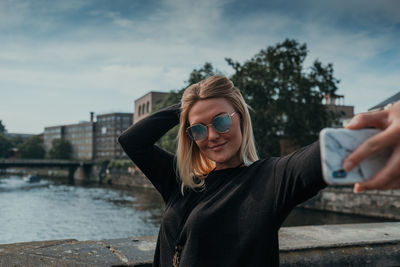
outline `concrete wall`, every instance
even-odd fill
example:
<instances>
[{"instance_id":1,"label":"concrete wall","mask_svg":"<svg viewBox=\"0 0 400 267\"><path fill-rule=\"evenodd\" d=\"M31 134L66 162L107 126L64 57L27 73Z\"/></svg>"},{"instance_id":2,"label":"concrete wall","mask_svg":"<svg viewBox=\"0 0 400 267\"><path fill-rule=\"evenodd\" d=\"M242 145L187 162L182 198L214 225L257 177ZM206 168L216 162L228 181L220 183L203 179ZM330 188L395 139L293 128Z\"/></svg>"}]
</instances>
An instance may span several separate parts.
<instances>
[{"instance_id":1,"label":"concrete wall","mask_svg":"<svg viewBox=\"0 0 400 267\"><path fill-rule=\"evenodd\" d=\"M331 104L327 104L326 106L328 111L330 111L334 113L339 116L338 121L338 122L330 126L334 127L344 127L342 126L350 121L350 120L354 115L354 106L336 105Z\"/></svg>"},{"instance_id":2,"label":"concrete wall","mask_svg":"<svg viewBox=\"0 0 400 267\"><path fill-rule=\"evenodd\" d=\"M354 116L354 106L337 105L327 104L326 106L328 110L340 115L341 115L342 118L350 118Z\"/></svg>"},{"instance_id":3,"label":"concrete wall","mask_svg":"<svg viewBox=\"0 0 400 267\"><path fill-rule=\"evenodd\" d=\"M400 190L389 190L383 191L375 190L356 194L353 191L352 187L328 187L320 192L317 196L302 204L301 206L309 208L355 214L370 216L374 216L393 219L400 219Z\"/></svg>"},{"instance_id":4,"label":"concrete wall","mask_svg":"<svg viewBox=\"0 0 400 267\"><path fill-rule=\"evenodd\" d=\"M279 231L281 267L301 266L400 266L400 223L377 223L375 224L359 224L337 225L291 227L283 228ZM94 241L60 240L23 243L0 245L0 266L151 266L157 237L143 237L141 238L130 238Z\"/></svg>"},{"instance_id":5,"label":"concrete wall","mask_svg":"<svg viewBox=\"0 0 400 267\"><path fill-rule=\"evenodd\" d=\"M149 188L154 186L151 183L137 167L131 167L127 169L115 169L107 170L104 182L110 184L123 186L134 187L147 187Z\"/></svg>"},{"instance_id":6,"label":"concrete wall","mask_svg":"<svg viewBox=\"0 0 400 267\"><path fill-rule=\"evenodd\" d=\"M105 170L103 166L101 165L91 165L93 166L84 167L80 167L76 168L73 174L73 178L75 181L88 182L92 182L101 183L103 179L105 176Z\"/></svg>"},{"instance_id":7,"label":"concrete wall","mask_svg":"<svg viewBox=\"0 0 400 267\"><path fill-rule=\"evenodd\" d=\"M84 182L94 182L106 184L110 184L122 186L133 187L154 187L151 183L137 167L130 167L126 169L122 168L114 169L108 169L100 164L94 164L91 168L79 167L74 171L73 178L75 181Z\"/></svg>"}]
</instances>

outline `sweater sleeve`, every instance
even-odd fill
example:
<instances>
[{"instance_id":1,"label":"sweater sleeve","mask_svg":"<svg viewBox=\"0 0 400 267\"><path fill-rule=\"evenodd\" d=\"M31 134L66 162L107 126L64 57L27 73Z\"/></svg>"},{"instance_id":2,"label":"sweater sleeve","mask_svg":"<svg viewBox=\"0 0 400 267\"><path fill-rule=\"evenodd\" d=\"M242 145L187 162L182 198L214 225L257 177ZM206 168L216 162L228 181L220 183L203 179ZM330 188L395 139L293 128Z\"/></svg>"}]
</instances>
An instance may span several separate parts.
<instances>
[{"instance_id":1,"label":"sweater sleeve","mask_svg":"<svg viewBox=\"0 0 400 267\"><path fill-rule=\"evenodd\" d=\"M326 187L326 185L322 178L319 142L317 142L298 150L291 154L281 158L279 158L275 164L274 174L276 198L275 206L277 222L279 228L290 212L295 206L314 196L322 189Z\"/></svg>"},{"instance_id":2,"label":"sweater sleeve","mask_svg":"<svg viewBox=\"0 0 400 267\"><path fill-rule=\"evenodd\" d=\"M167 202L171 194L178 185L177 177L175 171L175 156L155 145L156 141L172 128L179 123L180 108L180 104L176 104L157 112L141 120L122 133L118 138L118 140L123 149L130 158L146 176L160 193L165 203Z\"/></svg>"}]
</instances>

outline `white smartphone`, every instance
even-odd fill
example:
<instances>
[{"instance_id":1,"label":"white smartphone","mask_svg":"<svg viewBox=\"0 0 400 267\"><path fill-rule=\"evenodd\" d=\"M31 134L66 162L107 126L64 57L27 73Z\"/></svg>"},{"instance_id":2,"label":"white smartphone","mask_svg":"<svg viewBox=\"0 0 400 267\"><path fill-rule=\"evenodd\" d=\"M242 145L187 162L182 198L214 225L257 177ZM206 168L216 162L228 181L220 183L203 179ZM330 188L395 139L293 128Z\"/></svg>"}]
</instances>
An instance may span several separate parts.
<instances>
[{"instance_id":1,"label":"white smartphone","mask_svg":"<svg viewBox=\"0 0 400 267\"><path fill-rule=\"evenodd\" d=\"M357 166L348 173L341 167L344 159L362 143L381 131L377 129L371 129L351 130L339 128L325 128L320 133L320 141L321 159L323 176L326 183L332 185L351 185L357 182L361 182L367 180L383 168L391 153L391 149L384 149L377 152L364 160Z\"/></svg>"}]
</instances>

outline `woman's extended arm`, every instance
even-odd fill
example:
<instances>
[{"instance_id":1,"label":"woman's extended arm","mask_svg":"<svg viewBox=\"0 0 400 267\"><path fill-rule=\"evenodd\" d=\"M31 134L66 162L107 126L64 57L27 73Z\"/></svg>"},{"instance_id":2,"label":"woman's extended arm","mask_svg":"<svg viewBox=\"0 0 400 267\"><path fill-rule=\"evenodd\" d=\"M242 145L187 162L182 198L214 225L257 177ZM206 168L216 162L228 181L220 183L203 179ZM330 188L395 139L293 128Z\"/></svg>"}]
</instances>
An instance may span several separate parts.
<instances>
[{"instance_id":1,"label":"woman's extended arm","mask_svg":"<svg viewBox=\"0 0 400 267\"><path fill-rule=\"evenodd\" d=\"M154 143L179 122L180 104L176 104L165 109L159 111L141 120L129 128L120 135L118 140L125 152L147 177L161 194L166 202L173 190L177 187L177 183L174 165L174 155L157 147Z\"/></svg>"},{"instance_id":2,"label":"woman's extended arm","mask_svg":"<svg viewBox=\"0 0 400 267\"><path fill-rule=\"evenodd\" d=\"M382 132L364 142L352 153L343 161L343 168L348 171L352 169L363 160L372 154L386 147L391 147L393 150L390 158L385 167L373 177L367 181L360 183L356 183L354 187L354 192L360 192L365 190L380 189L382 190L400 188L400 100L392 105L389 109L379 111L360 114L355 116L350 123L345 127L349 129L359 129L367 127L374 127L383 130Z\"/></svg>"},{"instance_id":3,"label":"woman's extended arm","mask_svg":"<svg viewBox=\"0 0 400 267\"><path fill-rule=\"evenodd\" d=\"M274 167L274 172L276 200L275 204L276 208L278 224L279 227L292 209L297 205L316 195L320 190L326 187L326 185L322 178L322 177L319 142L315 142L312 144L302 148L284 157L278 159Z\"/></svg>"}]
</instances>

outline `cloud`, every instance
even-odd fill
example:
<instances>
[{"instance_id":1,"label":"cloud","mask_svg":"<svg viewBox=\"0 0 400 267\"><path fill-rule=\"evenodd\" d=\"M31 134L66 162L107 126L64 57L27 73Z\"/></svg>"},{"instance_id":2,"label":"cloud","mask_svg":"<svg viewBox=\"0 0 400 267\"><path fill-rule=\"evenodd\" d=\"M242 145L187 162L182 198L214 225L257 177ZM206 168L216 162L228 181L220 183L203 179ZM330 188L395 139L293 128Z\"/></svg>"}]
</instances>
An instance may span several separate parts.
<instances>
[{"instance_id":1,"label":"cloud","mask_svg":"<svg viewBox=\"0 0 400 267\"><path fill-rule=\"evenodd\" d=\"M14 1L0 1L0 32L3 31L8 34L23 34L29 36L34 36L38 34L54 33L54 31L65 27L74 21L65 21L70 16L74 16L90 2L86 1L73 0L65 1L58 1L38 0L34 1L26 0L18 0Z\"/></svg>"},{"instance_id":2,"label":"cloud","mask_svg":"<svg viewBox=\"0 0 400 267\"><path fill-rule=\"evenodd\" d=\"M28 3L24 2L15 2L11 4L7 1L0 1L0 30L6 30L12 27L14 27L21 24L24 20L28 13Z\"/></svg>"},{"instance_id":3,"label":"cloud","mask_svg":"<svg viewBox=\"0 0 400 267\"><path fill-rule=\"evenodd\" d=\"M341 93L345 95L346 104L355 106L355 112L358 113L367 111L371 107L388 98L396 93L400 92L400 77L398 73L383 74L377 73L373 70L366 71L349 73L343 77L341 84Z\"/></svg>"},{"instance_id":4,"label":"cloud","mask_svg":"<svg viewBox=\"0 0 400 267\"><path fill-rule=\"evenodd\" d=\"M319 12L331 19L337 20L339 18L348 19L346 20L356 22L362 25L376 26L378 27L382 26L382 22L399 23L400 21L400 3L396 0L384 0L380 1L370 0L356 0L348 1L344 0L338 1L326 1L310 0L306 2L308 7L313 7L311 10L312 14Z\"/></svg>"},{"instance_id":5,"label":"cloud","mask_svg":"<svg viewBox=\"0 0 400 267\"><path fill-rule=\"evenodd\" d=\"M68 109L69 101L75 103L74 111L50 116L54 121L53 125L81 116L85 118L90 108L96 112L122 107L129 110L134 99L151 90L164 91L182 88L191 70L200 67L207 61L227 74L233 73L223 58L228 57L241 62L250 58L260 50L283 40L288 37L307 43L310 52L306 63L307 67L318 57L323 63L334 62L335 76L343 81L339 84L339 93L345 94L346 103L368 107L376 103L376 99L390 95L399 82L399 66L394 61L400 57L398 49L400 35L394 25L399 19L397 2L387 1L381 6L373 1L328 2L312 1L291 2L289 9L278 6L281 2L257 2L247 9L232 11L232 7L238 6L238 1L201 1L165 0L146 8L140 9L127 4L125 9L107 6L105 1L39 1L0 1L0 34L0 57L0 90L2 94L1 106L9 99L16 99L27 92L31 92L36 101L33 105L26 101L29 116L44 116L48 107ZM377 59L383 64L390 61L393 68L383 73L376 65ZM357 22L346 28L344 17ZM38 124L30 132L38 132L46 125ZM0 113L8 118L12 122L11 112ZM15 107L7 105L10 110Z\"/></svg>"}]
</instances>

